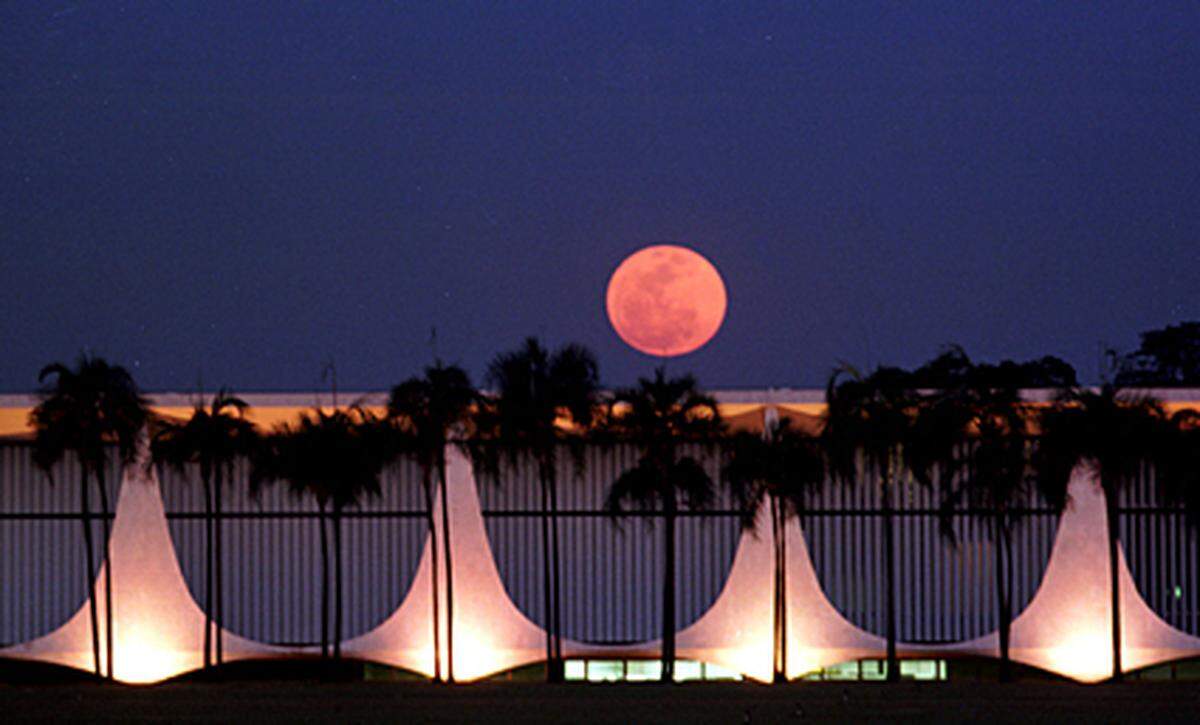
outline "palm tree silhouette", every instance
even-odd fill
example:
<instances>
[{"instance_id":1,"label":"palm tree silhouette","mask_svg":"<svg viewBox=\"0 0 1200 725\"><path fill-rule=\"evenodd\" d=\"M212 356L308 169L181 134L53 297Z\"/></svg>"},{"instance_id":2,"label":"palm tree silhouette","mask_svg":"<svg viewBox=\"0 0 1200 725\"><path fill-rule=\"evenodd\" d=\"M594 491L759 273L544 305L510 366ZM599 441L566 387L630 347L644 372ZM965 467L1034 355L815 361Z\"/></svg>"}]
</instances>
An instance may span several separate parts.
<instances>
[{"instance_id":1,"label":"palm tree silhouette","mask_svg":"<svg viewBox=\"0 0 1200 725\"><path fill-rule=\"evenodd\" d=\"M222 490L226 481L232 477L232 467L239 458L249 457L257 444L257 432L253 424L243 416L249 404L223 389L215 395L207 409L201 401L196 403L191 418L184 422L162 421L151 442L151 461L168 466L182 474L189 466L198 466L205 500L206 549L205 554L205 606L204 663L207 668L213 661L213 640L215 634L215 662L219 665L223 661L222 628L214 622L223 622L222 523Z\"/></svg>"},{"instance_id":2,"label":"palm tree silhouette","mask_svg":"<svg viewBox=\"0 0 1200 725\"><path fill-rule=\"evenodd\" d=\"M1000 681L1013 679L1009 649L1013 607L1013 534L1031 483L1030 409L1021 401L1018 380L997 375L992 367L976 367L959 351L961 364L939 389L927 393L919 402L913 432L905 448L906 465L920 482L930 487L940 483L941 502L939 508L940 532L955 547L958 541L953 522L956 511L963 503L984 517L993 542L996 602L999 623ZM1062 497L1054 496L1055 503L1061 507Z\"/></svg>"},{"instance_id":3,"label":"palm tree silhouette","mask_svg":"<svg viewBox=\"0 0 1200 725\"><path fill-rule=\"evenodd\" d=\"M312 497L317 502L322 564L322 605L321 648L323 658L329 655L329 612L331 567L333 579L333 617L332 654L335 659L340 658L343 626L342 516L345 509L358 503L365 496L378 496L380 492L380 476L390 456L370 427L376 422L357 408L349 410L335 410L330 414L316 408L311 414L302 414L296 425L284 424L268 437L255 463L251 478L253 490L268 482L284 481L295 495ZM332 531L333 563L330 567L329 538L327 528Z\"/></svg>"},{"instance_id":4,"label":"palm tree silhouette","mask_svg":"<svg viewBox=\"0 0 1200 725\"><path fill-rule=\"evenodd\" d=\"M676 583L675 527L681 501L691 510L707 509L714 497L714 482L699 461L678 451L684 442L716 443L723 433L723 424L714 398L699 392L695 378L690 375L667 379L664 368L659 367L653 379L640 378L637 387L617 390L610 404L607 426L616 439L634 444L641 450L637 463L622 473L612 485L604 506L613 517L623 514L628 506L643 511L660 511L662 516L665 565L662 610L662 682L674 680L675 646L675 605Z\"/></svg>"},{"instance_id":5,"label":"palm tree silhouette","mask_svg":"<svg viewBox=\"0 0 1200 725\"><path fill-rule=\"evenodd\" d=\"M434 365L426 368L424 376L409 378L392 388L388 402L388 415L398 429L411 437L413 454L421 470L431 548L434 669L434 680L442 680L442 670L439 628L438 551L434 511L434 488L435 476L441 501L444 561L446 570L447 650L446 681L453 682L453 586L451 540L446 472L446 447L469 421L473 408L479 399L466 372L456 366L445 366L438 360Z\"/></svg>"},{"instance_id":6,"label":"palm tree silhouette","mask_svg":"<svg viewBox=\"0 0 1200 725\"><path fill-rule=\"evenodd\" d=\"M748 431L735 434L730 440L727 461L722 469L723 482L728 486L739 509L743 512L742 525L745 530L752 530L757 526L758 514L764 502L768 503L774 547L773 608L773 678L776 683L787 680L786 522L806 510L808 496L825 483L825 459L818 440L813 436L791 427L789 421L785 419L767 426L762 435Z\"/></svg>"},{"instance_id":7,"label":"palm tree silhouette","mask_svg":"<svg viewBox=\"0 0 1200 725\"><path fill-rule=\"evenodd\" d=\"M1163 454L1161 464L1158 469L1156 482L1166 503L1180 507L1189 526L1194 529L1200 529L1200 411L1189 409L1181 409L1171 416L1166 436L1163 442Z\"/></svg>"},{"instance_id":8,"label":"palm tree silhouette","mask_svg":"<svg viewBox=\"0 0 1200 725\"><path fill-rule=\"evenodd\" d=\"M1088 465L1105 496L1111 597L1113 671L1112 680L1122 680L1119 582L1118 578L1119 526L1119 497L1122 490L1137 480L1146 466L1163 460L1163 441L1169 437L1166 414L1162 404L1151 396L1125 391L1110 383L1105 383L1097 390L1072 388L1061 391L1053 405L1043 411L1039 421L1041 436L1035 456L1035 468L1040 484L1053 501L1065 501L1071 474L1076 465Z\"/></svg>"},{"instance_id":9,"label":"palm tree silhouette","mask_svg":"<svg viewBox=\"0 0 1200 725\"><path fill-rule=\"evenodd\" d=\"M900 679L896 647L896 589L893 491L905 469L904 451L906 441L911 437L917 397L911 386L911 374L895 368L881 367L866 378L850 366L842 365L830 376L826 391L827 409L825 414L822 436L832 479L851 486L858 482L860 471L875 478L879 482L883 533L882 541L885 576L887 660L887 677L890 682Z\"/></svg>"},{"instance_id":10,"label":"palm tree silhouette","mask_svg":"<svg viewBox=\"0 0 1200 725\"><path fill-rule=\"evenodd\" d=\"M1182 409L1172 415L1163 446L1163 459L1157 471L1156 484L1165 503L1179 508L1186 524L1193 534L1193 547L1200 546L1200 491L1200 412L1190 409ZM1193 557L1196 562L1193 575L1200 575L1200 557Z\"/></svg>"},{"instance_id":11,"label":"palm tree silhouette","mask_svg":"<svg viewBox=\"0 0 1200 725\"><path fill-rule=\"evenodd\" d=\"M41 402L31 411L30 420L35 430L34 461L52 480L52 467L64 458L68 452L74 453L80 465L80 518L83 528L95 674L112 678L113 639L111 566L105 566L104 588L105 606L105 651L106 673L102 671L96 590L93 578L95 555L90 520L89 481L94 480L98 489L103 541L107 546L110 524L110 512L105 471L108 461L108 445L116 443L122 461L127 465L134 459L138 437L148 420L147 404L128 371L101 358L82 354L73 369L61 363L53 363L42 369L39 375Z\"/></svg>"},{"instance_id":12,"label":"palm tree silhouette","mask_svg":"<svg viewBox=\"0 0 1200 725\"><path fill-rule=\"evenodd\" d=\"M579 345L567 345L552 353L541 346L536 338L530 338L516 351L497 356L489 366L486 381L495 393L480 410L477 420L478 435L486 439L485 456L478 456L481 471L498 476L499 446L510 471L514 471L527 461L536 465L542 496L543 593L547 624L547 682L559 682L563 680L557 487L559 447L567 442L578 468L582 466L581 432L592 425L598 402L598 369L594 354Z\"/></svg>"}]
</instances>

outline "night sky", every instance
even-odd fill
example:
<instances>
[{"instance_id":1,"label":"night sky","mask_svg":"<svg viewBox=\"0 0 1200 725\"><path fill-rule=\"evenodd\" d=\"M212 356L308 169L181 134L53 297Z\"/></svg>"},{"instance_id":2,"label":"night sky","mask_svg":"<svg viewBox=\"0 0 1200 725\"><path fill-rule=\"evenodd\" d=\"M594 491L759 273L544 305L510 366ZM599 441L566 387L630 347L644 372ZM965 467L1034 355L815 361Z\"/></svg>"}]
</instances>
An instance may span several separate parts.
<instances>
[{"instance_id":1,"label":"night sky","mask_svg":"<svg viewBox=\"0 0 1200 725\"><path fill-rule=\"evenodd\" d=\"M29 391L42 364L87 350L129 367L148 390L303 390L321 387L322 368L333 359L342 389L385 389L439 356L480 377L492 356L535 334L551 345L575 340L596 350L605 384L628 384L658 363L622 344L603 314L606 278L627 254L652 243L683 243L707 256L725 277L731 305L723 327L707 347L669 363L671 372L692 371L708 387L821 386L835 363L916 365L955 341L980 360L1059 354L1095 381L1101 344L1132 349L1138 332L1200 317L1200 3L726 3L534 3L62 2L9 0L0 9L0 391Z\"/></svg>"}]
</instances>

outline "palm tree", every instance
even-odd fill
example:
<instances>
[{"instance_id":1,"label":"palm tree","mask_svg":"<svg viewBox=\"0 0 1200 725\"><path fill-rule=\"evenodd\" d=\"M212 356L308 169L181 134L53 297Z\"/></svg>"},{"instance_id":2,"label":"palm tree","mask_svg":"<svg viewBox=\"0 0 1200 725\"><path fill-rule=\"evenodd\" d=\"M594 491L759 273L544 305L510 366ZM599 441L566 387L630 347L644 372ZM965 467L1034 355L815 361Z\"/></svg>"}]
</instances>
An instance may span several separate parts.
<instances>
[{"instance_id":1,"label":"palm tree","mask_svg":"<svg viewBox=\"0 0 1200 725\"><path fill-rule=\"evenodd\" d=\"M1137 480L1146 466L1161 460L1163 440L1167 437L1166 415L1161 403L1149 396L1126 392L1108 382L1097 390L1069 389L1060 392L1055 404L1043 411L1040 419L1041 437L1035 457L1035 465L1040 484L1054 500L1065 500L1072 470L1079 464L1088 465L1105 496L1110 578L1112 627L1113 681L1122 679L1119 581L1118 577L1119 525L1119 498L1123 489Z\"/></svg>"},{"instance_id":2,"label":"palm tree","mask_svg":"<svg viewBox=\"0 0 1200 725\"><path fill-rule=\"evenodd\" d=\"M1200 412L1190 409L1184 409L1175 413L1171 418L1167 436L1164 441L1164 453L1162 465L1158 468L1156 481L1161 495L1167 504L1180 507L1185 523L1192 532L1193 547L1200 543L1200 487ZM1196 561L1194 575L1200 575L1200 557L1194 557Z\"/></svg>"},{"instance_id":3,"label":"palm tree","mask_svg":"<svg viewBox=\"0 0 1200 725\"><path fill-rule=\"evenodd\" d=\"M198 466L205 500L206 550L205 555L205 606L204 663L207 668L212 662L213 639L215 633L215 663L220 664L223 659L221 627L214 624L223 620L222 529L222 490L225 482L231 478L234 462L251 454L257 442L257 433L254 425L243 416L248 403L222 389L213 397L209 408L197 401L191 418L185 422L163 421L151 444L151 457L153 462L170 466L181 474L190 466Z\"/></svg>"},{"instance_id":4,"label":"palm tree","mask_svg":"<svg viewBox=\"0 0 1200 725\"><path fill-rule=\"evenodd\" d=\"M412 377L393 387L388 400L388 415L399 430L411 436L413 441L413 453L421 470L431 544L433 637L435 681L442 679L439 630L438 553L434 511L434 484L435 476L441 501L444 560L446 571L447 648L448 656L445 680L453 683L453 586L451 544L445 450L458 430L469 421L472 410L479 398L466 372L456 366L446 366L439 361L425 369L424 377Z\"/></svg>"},{"instance_id":5,"label":"palm tree","mask_svg":"<svg viewBox=\"0 0 1200 725\"><path fill-rule=\"evenodd\" d=\"M681 501L692 510L707 508L714 498L714 482L698 460L679 451L680 445L687 442L715 443L724 430L715 399L700 392L695 379L689 375L668 379L664 369L659 367L653 379L640 378L637 387L617 390L611 402L608 425L618 439L636 445L640 452L637 464L622 473L612 485L604 506L612 516L621 515L629 507L644 511L659 511L662 516L665 565L662 610L662 681L668 682L674 679L675 647L675 605L676 583L675 527Z\"/></svg>"},{"instance_id":6,"label":"palm tree","mask_svg":"<svg viewBox=\"0 0 1200 725\"><path fill-rule=\"evenodd\" d=\"M109 445L115 442L122 461L127 464L134 459L138 437L148 419L147 404L128 371L101 358L82 354L73 369L61 363L54 363L43 368L39 375L41 402L31 411L30 420L35 429L34 460L50 477L52 467L72 451L80 464L80 517L83 529L94 663L97 676L102 674L97 599L93 576L95 556L90 520L92 516L89 500L89 481L94 480L98 489L103 540L107 545L110 523L110 513L105 476ZM112 678L113 643L111 566L106 566L104 581L105 611L105 656L107 677Z\"/></svg>"},{"instance_id":7,"label":"palm tree","mask_svg":"<svg viewBox=\"0 0 1200 725\"><path fill-rule=\"evenodd\" d=\"M331 568L333 579L333 658L340 659L343 621L343 593L341 520L345 509L358 503L365 496L378 496L380 492L380 475L389 458L389 454L371 428L376 422L360 410L336 410L330 414L316 408L311 415L302 415L297 425L281 425L266 441L263 451L257 458L251 478L253 490L268 482L285 481L296 496L312 496L318 507L322 563L322 608L321 645L323 658L329 655L329 612ZM332 533L333 546L332 567L330 561L328 526Z\"/></svg>"},{"instance_id":8,"label":"palm tree","mask_svg":"<svg viewBox=\"0 0 1200 725\"><path fill-rule=\"evenodd\" d=\"M817 438L790 426L786 419L768 426L762 435L744 431L732 437L727 461L722 470L723 481L728 486L739 509L743 512L742 525L744 530L754 530L757 524L758 514L765 500L769 507L774 554L773 601L773 678L776 683L787 680L786 522L806 510L808 496L823 485L825 480L825 460Z\"/></svg>"},{"instance_id":9,"label":"palm tree","mask_svg":"<svg viewBox=\"0 0 1200 725\"><path fill-rule=\"evenodd\" d=\"M489 366L486 383L495 391L478 418L479 435L503 449L509 469L515 471L526 461L536 465L542 496L543 593L547 624L547 681L562 682L561 617L557 487L559 447L565 442L576 444L582 440L578 433L592 425L598 402L598 369L594 354L579 345L567 345L552 353L541 346L536 338L528 338L519 350L497 356ZM482 471L498 475L497 455L479 457ZM577 467L582 467L582 447L570 445ZM496 448L488 444L486 452L496 454Z\"/></svg>"},{"instance_id":10,"label":"palm tree","mask_svg":"<svg viewBox=\"0 0 1200 725\"><path fill-rule=\"evenodd\" d=\"M1157 471L1157 483L1166 502L1180 507L1189 526L1194 529L1200 529L1200 410L1182 409L1171 416L1163 448L1163 459Z\"/></svg>"},{"instance_id":11,"label":"palm tree","mask_svg":"<svg viewBox=\"0 0 1200 725\"><path fill-rule=\"evenodd\" d=\"M955 547L958 541L953 524L955 511L965 502L970 510L983 513L993 542L996 599L999 623L1000 679L1007 682L1013 677L1009 650L1013 605L1013 532L1020 518L1020 508L1027 498L1031 474L1031 448L1029 442L1029 408L1022 403L1016 381L993 372L998 368L971 365L964 357L965 366L941 388L920 399L913 434L905 448L906 465L923 484L933 487L935 476L943 494L939 512L941 534Z\"/></svg>"},{"instance_id":12,"label":"palm tree","mask_svg":"<svg viewBox=\"0 0 1200 725\"><path fill-rule=\"evenodd\" d=\"M893 491L905 469L904 449L906 441L911 437L917 396L912 388L910 374L895 368L881 367L865 378L851 367L843 365L830 376L826 391L827 409L824 418L822 438L833 480L848 485L857 484L861 473L874 478L880 487L880 504L883 528L883 553L886 594L887 677L890 682L899 680L897 652L895 558Z\"/></svg>"}]
</instances>

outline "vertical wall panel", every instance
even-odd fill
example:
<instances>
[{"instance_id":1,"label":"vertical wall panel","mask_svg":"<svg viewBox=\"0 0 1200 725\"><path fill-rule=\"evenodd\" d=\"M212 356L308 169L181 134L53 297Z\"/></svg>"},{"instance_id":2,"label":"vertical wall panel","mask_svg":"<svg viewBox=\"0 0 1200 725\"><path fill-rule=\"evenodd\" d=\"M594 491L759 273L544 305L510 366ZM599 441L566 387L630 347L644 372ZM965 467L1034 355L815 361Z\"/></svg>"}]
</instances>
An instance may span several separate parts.
<instances>
[{"instance_id":1,"label":"vertical wall panel","mask_svg":"<svg viewBox=\"0 0 1200 725\"><path fill-rule=\"evenodd\" d=\"M965 512L955 516L956 547L942 537L936 510L942 497L938 481L929 490L909 478L900 480L894 492L897 629L899 639L912 642L951 642L984 635L999 626L994 581L994 545L986 522ZM880 507L880 484L875 478L867 477L850 487L830 482L810 500L810 510L801 521L817 574L830 601L853 623L880 636L886 635L886 575L883 564L883 520ZM1057 522L1051 513L1038 513L1023 517L1014 534L1014 615L1018 614L1034 595L1048 560ZM1030 495L1024 506L1045 512L1044 503ZM849 569L841 564L845 557L857 564Z\"/></svg>"},{"instance_id":2,"label":"vertical wall panel","mask_svg":"<svg viewBox=\"0 0 1200 725\"><path fill-rule=\"evenodd\" d=\"M94 544L95 560L90 576L86 573L83 527L78 517L80 510L80 467L72 454L53 468L51 478L33 463L32 447L22 442L0 442L0 561L0 644L20 643L52 631L72 616L86 602L88 581L94 579L102 563L106 549L101 522L94 518L90 525ZM110 450L105 480L110 507L114 507L120 487L122 467L114 450ZM89 483L89 499L93 514L99 514L99 501L95 481Z\"/></svg>"},{"instance_id":3,"label":"vertical wall panel","mask_svg":"<svg viewBox=\"0 0 1200 725\"><path fill-rule=\"evenodd\" d=\"M274 643L311 644L320 640L321 604L321 557L316 505L309 499L293 496L283 484L266 487L256 499L249 494L248 469L244 462L238 465L224 490L223 553L225 626L236 634ZM407 461L386 472L381 482L381 495L348 510L342 520L343 543L344 637L350 638L377 626L397 607L407 593L427 537L426 521L418 515L425 508L417 466ZM203 604L205 591L204 554L203 492L196 469L180 472L159 468L170 528L185 578L196 602Z\"/></svg>"},{"instance_id":4,"label":"vertical wall panel","mask_svg":"<svg viewBox=\"0 0 1200 725\"><path fill-rule=\"evenodd\" d=\"M637 449L627 446L585 448L585 466L580 476L565 450L559 457L559 528L562 581L562 619L564 636L591 642L630 642L658 638L661 633L661 605L664 556L661 519L633 514L613 519L602 508L613 480L637 461ZM523 613L539 624L545 625L542 574L541 493L534 467L523 466L514 471L503 471L499 484L481 483L480 492L488 535L506 589ZM677 571L677 625L681 630L708 609L724 585L741 532L738 518L728 513L730 501L721 493L713 508L727 512L721 515L679 516L676 525ZM719 459L715 451L687 445L682 452L700 459L715 482L719 482Z\"/></svg>"},{"instance_id":5,"label":"vertical wall panel","mask_svg":"<svg viewBox=\"0 0 1200 725\"><path fill-rule=\"evenodd\" d=\"M1159 494L1153 471L1144 471L1142 476L1121 494L1120 532L1121 543L1134 580L1142 596L1153 610L1169 624L1189 634L1200 636L1200 584L1200 558L1197 551L1200 539L1193 528L1189 527L1182 512L1168 505Z\"/></svg>"}]
</instances>

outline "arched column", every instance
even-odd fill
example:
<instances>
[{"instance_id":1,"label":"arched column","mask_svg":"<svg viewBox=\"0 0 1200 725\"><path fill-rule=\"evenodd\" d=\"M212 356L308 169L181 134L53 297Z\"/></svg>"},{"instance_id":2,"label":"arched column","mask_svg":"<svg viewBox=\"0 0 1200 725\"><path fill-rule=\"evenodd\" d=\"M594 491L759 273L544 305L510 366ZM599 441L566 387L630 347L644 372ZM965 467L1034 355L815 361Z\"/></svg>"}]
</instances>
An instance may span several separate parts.
<instances>
[{"instance_id":1,"label":"arched column","mask_svg":"<svg viewBox=\"0 0 1200 725\"><path fill-rule=\"evenodd\" d=\"M454 586L453 611L454 679L463 683L545 659L545 631L525 617L508 596L499 575L486 534L471 462L453 445L446 452ZM434 673L430 547L427 543L408 594L394 613L373 630L344 644L345 653L409 669L431 677ZM448 662L445 649L447 642L444 550L439 547L439 574L440 638L443 666ZM435 502L435 524L439 542L442 538L440 494Z\"/></svg>"},{"instance_id":2,"label":"arched column","mask_svg":"<svg viewBox=\"0 0 1200 725\"><path fill-rule=\"evenodd\" d=\"M1073 472L1069 485L1069 503L1061 518L1044 577L1030 604L1012 621L1010 653L1011 659L1087 683L1108 679L1112 672L1111 596L1104 495L1088 468L1082 465ZM1118 580L1121 601L1122 663L1125 672L1172 660L1200 655L1200 639L1174 629L1155 614L1140 595L1128 569L1123 550L1119 549ZM997 657L1000 649L997 632L980 638L941 647L902 645L901 652L908 655L934 655L952 652Z\"/></svg>"},{"instance_id":3,"label":"arched column","mask_svg":"<svg viewBox=\"0 0 1200 725\"><path fill-rule=\"evenodd\" d=\"M182 575L168 528L157 476L141 459L125 466L105 561L97 574L97 591L102 593L105 567L112 567L113 597L113 675L116 680L131 683L157 682L202 667L204 613L194 601ZM88 601L63 626L41 637L0 650L0 656L48 662L93 672L94 666ZM227 660L279 654L285 650L224 633L224 652ZM106 631L103 596L97 596L103 659Z\"/></svg>"}]
</instances>

